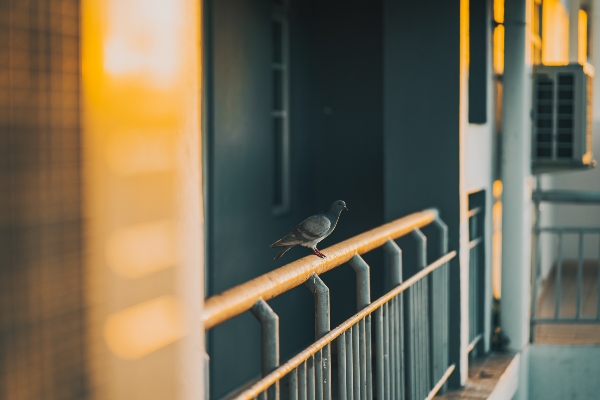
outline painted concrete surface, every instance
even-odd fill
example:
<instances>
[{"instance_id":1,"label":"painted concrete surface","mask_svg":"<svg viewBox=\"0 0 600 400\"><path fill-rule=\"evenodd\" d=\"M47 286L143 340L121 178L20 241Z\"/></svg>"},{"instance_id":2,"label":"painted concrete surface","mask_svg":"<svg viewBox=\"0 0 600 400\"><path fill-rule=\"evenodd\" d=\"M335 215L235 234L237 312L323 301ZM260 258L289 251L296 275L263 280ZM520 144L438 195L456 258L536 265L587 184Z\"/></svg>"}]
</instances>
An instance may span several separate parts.
<instances>
[{"instance_id":1,"label":"painted concrete surface","mask_svg":"<svg viewBox=\"0 0 600 400\"><path fill-rule=\"evenodd\" d=\"M566 399L581 400L596 399L600 398L600 345L571 346L551 345L532 345L530 349L529 372L529 400L562 400Z\"/></svg>"}]
</instances>

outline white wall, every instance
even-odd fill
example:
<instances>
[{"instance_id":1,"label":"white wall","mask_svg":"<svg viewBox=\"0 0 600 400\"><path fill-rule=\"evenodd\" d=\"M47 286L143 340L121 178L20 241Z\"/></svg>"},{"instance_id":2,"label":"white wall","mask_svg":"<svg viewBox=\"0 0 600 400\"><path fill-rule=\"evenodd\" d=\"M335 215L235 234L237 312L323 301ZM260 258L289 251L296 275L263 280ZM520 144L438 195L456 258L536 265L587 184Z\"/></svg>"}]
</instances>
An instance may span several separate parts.
<instances>
[{"instance_id":1,"label":"white wall","mask_svg":"<svg viewBox=\"0 0 600 400\"><path fill-rule=\"evenodd\" d=\"M493 200L492 191L495 155L494 142L494 89L492 75L492 55L490 46L488 51L487 74L489 78L487 86L487 124L468 124L465 130L464 168L466 193L471 193L486 190L485 238L484 247L486 256L485 261L486 276L490 278L486 279L485 298L485 332L491 332L492 282L492 238L493 234L492 225L492 212ZM485 348L489 349L490 335L485 335ZM491 24L487 32L491 33ZM488 38L488 43L491 43L491 38Z\"/></svg>"},{"instance_id":2,"label":"white wall","mask_svg":"<svg viewBox=\"0 0 600 400\"><path fill-rule=\"evenodd\" d=\"M543 215L542 222L554 225L587 226L600 227L600 206L562 205L543 205L542 211ZM600 191L600 166L590 170L559 173L542 178L542 189L556 189L590 191ZM596 75L593 87L593 154L597 161L600 157L600 77ZM600 71L600 7L596 6L591 9L591 25L597 29L592 29L592 58L591 63L596 67L597 75ZM585 240L584 256L589 259L598 257L600 246L597 236ZM576 238L572 237L567 239L564 244L564 256L568 258L576 258L578 253L578 246ZM570 25L577 24L577 16L570 15ZM571 58L575 57L577 52L571 49L570 54ZM577 44L577 40L570 40L570 47ZM571 9L576 11L579 7L571 3ZM570 0L578 4L579 0ZM547 262L545 268L550 267ZM571 28L571 32L577 32ZM570 62L576 62L572 58Z\"/></svg>"}]
</instances>

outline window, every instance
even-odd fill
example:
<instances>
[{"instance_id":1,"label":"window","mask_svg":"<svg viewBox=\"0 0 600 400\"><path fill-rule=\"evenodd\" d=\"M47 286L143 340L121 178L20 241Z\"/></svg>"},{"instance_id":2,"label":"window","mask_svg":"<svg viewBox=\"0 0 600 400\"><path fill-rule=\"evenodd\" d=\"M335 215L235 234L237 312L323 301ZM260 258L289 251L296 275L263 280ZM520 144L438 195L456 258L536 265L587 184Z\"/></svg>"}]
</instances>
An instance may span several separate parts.
<instances>
[{"instance_id":1,"label":"window","mask_svg":"<svg viewBox=\"0 0 600 400\"><path fill-rule=\"evenodd\" d=\"M488 15L488 1L470 0L469 19L469 57L468 110L468 119L469 123L478 124L485 124L487 121L487 99L488 77L488 30L489 19Z\"/></svg>"},{"instance_id":2,"label":"window","mask_svg":"<svg viewBox=\"0 0 600 400\"><path fill-rule=\"evenodd\" d=\"M289 121L289 19L286 1L282 0L273 0L272 34L272 54L271 63L272 85L272 109L271 113L274 156L273 175L273 211L275 216L283 215L289 212L291 208L290 193L291 189L290 180L290 146Z\"/></svg>"}]
</instances>

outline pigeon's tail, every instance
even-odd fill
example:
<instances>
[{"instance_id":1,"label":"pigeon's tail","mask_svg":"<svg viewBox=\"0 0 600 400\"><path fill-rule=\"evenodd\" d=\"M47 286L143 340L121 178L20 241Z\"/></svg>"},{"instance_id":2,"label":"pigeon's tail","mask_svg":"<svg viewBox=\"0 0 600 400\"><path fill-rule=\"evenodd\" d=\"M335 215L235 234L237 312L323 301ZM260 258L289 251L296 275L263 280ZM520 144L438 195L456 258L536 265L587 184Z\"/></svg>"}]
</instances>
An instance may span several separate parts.
<instances>
[{"instance_id":1,"label":"pigeon's tail","mask_svg":"<svg viewBox=\"0 0 600 400\"><path fill-rule=\"evenodd\" d=\"M276 256L274 259L276 260L283 256L286 252L292 248L294 246L286 246L285 248L284 246Z\"/></svg>"}]
</instances>

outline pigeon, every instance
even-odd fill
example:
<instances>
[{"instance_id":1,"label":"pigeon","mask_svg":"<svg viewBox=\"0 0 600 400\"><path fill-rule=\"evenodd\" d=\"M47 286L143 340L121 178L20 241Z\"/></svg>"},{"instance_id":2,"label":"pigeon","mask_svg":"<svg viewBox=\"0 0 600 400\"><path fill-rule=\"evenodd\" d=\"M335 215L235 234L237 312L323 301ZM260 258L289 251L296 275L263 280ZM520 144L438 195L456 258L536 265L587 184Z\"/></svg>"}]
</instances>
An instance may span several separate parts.
<instances>
[{"instance_id":1,"label":"pigeon","mask_svg":"<svg viewBox=\"0 0 600 400\"><path fill-rule=\"evenodd\" d=\"M317 244L327 237L335 229L341 213L343 209L348 210L344 201L338 200L331 204L329 210L309 217L303 221L288 234L271 245L270 248L283 247L274 259L278 259L295 245L300 245L306 247L311 248L314 254L321 258L327 257L316 248Z\"/></svg>"}]
</instances>

